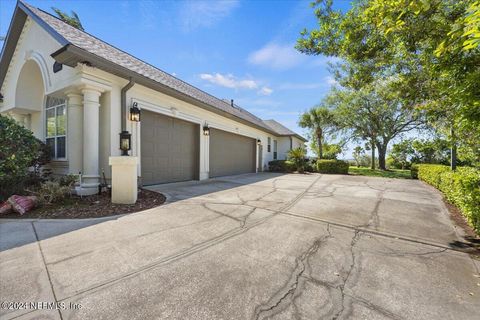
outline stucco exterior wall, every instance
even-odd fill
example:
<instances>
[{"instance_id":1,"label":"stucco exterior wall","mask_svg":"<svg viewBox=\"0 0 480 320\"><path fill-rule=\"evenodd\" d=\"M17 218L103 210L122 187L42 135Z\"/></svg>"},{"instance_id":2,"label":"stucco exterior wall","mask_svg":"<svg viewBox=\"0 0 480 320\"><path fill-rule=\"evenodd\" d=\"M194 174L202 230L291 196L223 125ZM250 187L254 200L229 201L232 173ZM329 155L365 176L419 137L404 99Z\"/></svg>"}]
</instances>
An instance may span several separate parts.
<instances>
[{"instance_id":1,"label":"stucco exterior wall","mask_svg":"<svg viewBox=\"0 0 480 320\"><path fill-rule=\"evenodd\" d=\"M69 165L69 159L53 162L52 167L56 174L77 173L92 161L98 161L98 175L101 175L103 169L108 179L112 176L109 164L109 156L120 156L119 143L119 134L121 130L121 119L120 100L121 88L128 84L127 80L95 68L82 65L72 68L65 66L57 73L53 73L54 60L49 55L60 48L60 44L35 22L28 18L18 43L1 90L4 100L0 113L7 113L32 130L37 138L45 141L45 95L53 95L67 99L67 123L71 126L67 130L67 149L79 151L67 153L72 160ZM173 97L137 84L127 92L127 118L129 109L133 102L137 102L140 108L199 124L200 130L200 143L199 175L201 180L209 177L209 137L203 135L203 125L260 140L263 147L262 162L262 169L266 169L273 158L273 140L278 140L278 159L285 159L290 146L290 137L276 137L272 134L211 112ZM18 80L25 62L34 61L40 71L44 93L37 109L26 110L19 108L16 102ZM138 173L141 174L141 146L140 137L141 123L132 122L127 119L127 130L132 133L132 148L131 155L139 157ZM93 137L98 137L98 160L89 156L88 151L96 150L97 146L92 146L85 142L86 136L90 142ZM271 137L272 147L269 153L267 145L268 137ZM97 93L99 100L93 102ZM257 145L257 164L259 149ZM89 112L84 113L87 105ZM98 127L91 123L99 123ZM71 146L82 146L75 148Z\"/></svg>"}]
</instances>

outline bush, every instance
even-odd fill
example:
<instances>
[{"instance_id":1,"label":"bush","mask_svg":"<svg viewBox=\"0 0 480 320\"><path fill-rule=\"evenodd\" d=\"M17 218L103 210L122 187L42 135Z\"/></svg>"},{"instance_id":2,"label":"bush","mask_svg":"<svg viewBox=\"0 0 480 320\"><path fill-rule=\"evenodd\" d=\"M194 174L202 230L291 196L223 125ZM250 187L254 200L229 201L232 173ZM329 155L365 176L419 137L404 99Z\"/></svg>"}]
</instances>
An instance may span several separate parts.
<instances>
[{"instance_id":1,"label":"bush","mask_svg":"<svg viewBox=\"0 0 480 320\"><path fill-rule=\"evenodd\" d=\"M36 193L39 199L42 204L50 204L62 201L71 194L71 186L66 185L62 185L56 181L47 181L42 184Z\"/></svg>"},{"instance_id":2,"label":"bush","mask_svg":"<svg viewBox=\"0 0 480 320\"><path fill-rule=\"evenodd\" d=\"M269 171L274 172L292 172L295 170L295 166L293 162L286 160L273 160L268 163L269 167Z\"/></svg>"},{"instance_id":3,"label":"bush","mask_svg":"<svg viewBox=\"0 0 480 320\"><path fill-rule=\"evenodd\" d=\"M411 175L412 179L418 179L418 164L412 164L410 168Z\"/></svg>"},{"instance_id":4,"label":"bush","mask_svg":"<svg viewBox=\"0 0 480 320\"><path fill-rule=\"evenodd\" d=\"M317 163L317 169L319 173L336 174L348 174L349 164L347 161L337 160L318 160Z\"/></svg>"},{"instance_id":5,"label":"bush","mask_svg":"<svg viewBox=\"0 0 480 320\"><path fill-rule=\"evenodd\" d=\"M460 167L455 171L451 171L448 166L440 165L433 165L423 164L418 166L418 178L430 184L443 192L448 201L456 205L467 219L468 223L475 229L477 233L480 232L480 169L469 167Z\"/></svg>"},{"instance_id":6,"label":"bush","mask_svg":"<svg viewBox=\"0 0 480 320\"><path fill-rule=\"evenodd\" d=\"M288 152L288 160L292 162L293 163L295 168L299 173L303 173L305 168L306 149L301 147L296 148L292 149Z\"/></svg>"},{"instance_id":7,"label":"bush","mask_svg":"<svg viewBox=\"0 0 480 320\"><path fill-rule=\"evenodd\" d=\"M21 194L25 193L24 189L39 184L44 178L41 172L40 167L50 161L48 148L44 143L34 137L31 131L18 124L12 118L0 115L0 200L4 200L13 194Z\"/></svg>"}]
</instances>

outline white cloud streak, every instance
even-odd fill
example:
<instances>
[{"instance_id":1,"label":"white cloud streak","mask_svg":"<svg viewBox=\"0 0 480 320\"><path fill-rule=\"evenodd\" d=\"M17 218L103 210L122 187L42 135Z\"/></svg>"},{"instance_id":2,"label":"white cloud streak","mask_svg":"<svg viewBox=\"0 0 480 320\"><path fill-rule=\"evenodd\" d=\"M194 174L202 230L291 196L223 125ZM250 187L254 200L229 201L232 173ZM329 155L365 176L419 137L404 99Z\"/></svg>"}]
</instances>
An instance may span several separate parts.
<instances>
[{"instance_id":1,"label":"white cloud streak","mask_svg":"<svg viewBox=\"0 0 480 320\"><path fill-rule=\"evenodd\" d=\"M239 79L230 74L223 75L219 73L212 74L204 73L205 74L200 74L200 78L214 84L224 87L235 89L256 89L260 86L255 80L249 79Z\"/></svg>"},{"instance_id":2,"label":"white cloud streak","mask_svg":"<svg viewBox=\"0 0 480 320\"><path fill-rule=\"evenodd\" d=\"M180 8L180 21L183 27L184 31L191 31L198 28L206 27L210 27L216 24L223 19L231 14L231 12L239 6L239 0L221 0L217 1L199 0L192 0L190 1L185 1Z\"/></svg>"},{"instance_id":3,"label":"white cloud streak","mask_svg":"<svg viewBox=\"0 0 480 320\"><path fill-rule=\"evenodd\" d=\"M257 65L268 67L274 69L278 69L282 70L291 68L296 66L305 60L306 57L294 49L294 44L285 44L269 43L260 49L251 53L248 58L248 62L252 64Z\"/></svg>"}]
</instances>

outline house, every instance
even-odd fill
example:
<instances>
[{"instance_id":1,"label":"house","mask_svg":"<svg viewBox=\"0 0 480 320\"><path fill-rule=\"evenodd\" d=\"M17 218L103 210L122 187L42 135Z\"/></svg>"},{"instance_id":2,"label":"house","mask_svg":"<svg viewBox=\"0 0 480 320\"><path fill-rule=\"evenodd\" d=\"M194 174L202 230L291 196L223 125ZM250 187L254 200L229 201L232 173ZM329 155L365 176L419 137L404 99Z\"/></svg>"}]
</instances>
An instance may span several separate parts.
<instances>
[{"instance_id":1,"label":"house","mask_svg":"<svg viewBox=\"0 0 480 320\"><path fill-rule=\"evenodd\" d=\"M201 180L220 176L262 171L272 159L285 159L287 150L305 143L305 139L273 120L264 121L230 101L221 100L161 70L128 54L87 33L73 27L45 12L19 0L3 46L0 62L0 93L4 96L0 106L0 113L10 115L50 146L53 161L50 166L55 174L82 173L82 194L91 194L97 191L102 171L110 179L109 157L121 155L121 140L123 144L123 154L139 157L138 174L141 183L145 185L180 181Z\"/></svg>"}]
</instances>

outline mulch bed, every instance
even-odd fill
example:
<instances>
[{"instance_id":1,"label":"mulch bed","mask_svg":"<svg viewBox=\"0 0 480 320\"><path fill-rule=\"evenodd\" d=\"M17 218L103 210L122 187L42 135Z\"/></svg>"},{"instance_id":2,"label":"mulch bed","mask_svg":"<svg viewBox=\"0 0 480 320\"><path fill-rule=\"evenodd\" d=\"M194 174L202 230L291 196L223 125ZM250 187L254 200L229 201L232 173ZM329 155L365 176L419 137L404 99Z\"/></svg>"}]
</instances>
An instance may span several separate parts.
<instances>
[{"instance_id":1,"label":"mulch bed","mask_svg":"<svg viewBox=\"0 0 480 320\"><path fill-rule=\"evenodd\" d=\"M480 236L476 234L473 228L468 224L466 218L462 214L460 210L454 205L449 202L444 198L443 200L450 214L450 218L454 223L454 224L462 229L464 233L464 240L467 242L452 243L451 246L455 247L470 254L474 256L478 259L480 259Z\"/></svg>"},{"instance_id":2,"label":"mulch bed","mask_svg":"<svg viewBox=\"0 0 480 320\"><path fill-rule=\"evenodd\" d=\"M14 213L7 214L0 216L0 218L17 219L29 219L46 218L50 219L61 218L94 218L112 216L141 211L162 205L166 199L164 195L160 193L144 189L140 189L137 202L133 205L113 204L107 192L100 195L95 195L83 197L75 196L71 196L61 203L43 206L21 215Z\"/></svg>"}]
</instances>

